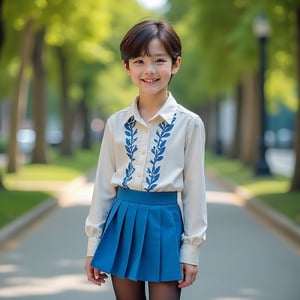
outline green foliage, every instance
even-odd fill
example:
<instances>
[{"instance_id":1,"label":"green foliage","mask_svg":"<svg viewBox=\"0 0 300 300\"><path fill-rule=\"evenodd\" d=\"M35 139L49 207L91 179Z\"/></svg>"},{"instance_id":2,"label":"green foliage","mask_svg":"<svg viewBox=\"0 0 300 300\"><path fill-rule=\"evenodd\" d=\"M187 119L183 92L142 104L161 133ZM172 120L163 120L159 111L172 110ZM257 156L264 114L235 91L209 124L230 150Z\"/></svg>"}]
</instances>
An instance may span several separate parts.
<instances>
[{"instance_id":1,"label":"green foliage","mask_svg":"<svg viewBox=\"0 0 300 300\"><path fill-rule=\"evenodd\" d=\"M119 45L122 38L129 28L142 19L147 18L159 18L155 13L147 11L138 5L135 0L126 1L113 0L110 7L112 16L111 25L112 29L109 38L104 42L103 46L110 51L110 60L99 65L92 64L89 68L93 70L86 79L89 78L89 86L88 97L91 101L91 107L97 107L102 117L106 117L112 113L128 105L136 95L137 91L130 79L124 70L121 63Z\"/></svg>"},{"instance_id":2,"label":"green foliage","mask_svg":"<svg viewBox=\"0 0 300 300\"><path fill-rule=\"evenodd\" d=\"M296 111L298 107L298 101L297 92L295 88L296 86L296 79L292 77L286 76L282 70L279 69L269 72L268 76L268 80L266 83L266 92L268 101L269 111L275 115L278 111L280 102L284 102L285 106L291 110Z\"/></svg>"},{"instance_id":3,"label":"green foliage","mask_svg":"<svg viewBox=\"0 0 300 300\"><path fill-rule=\"evenodd\" d=\"M173 86L176 93L186 100L189 106L199 105L207 99L231 92L238 84L244 75L257 69L259 63L257 42L252 29L254 19L261 11L265 12L272 28L272 32L267 45L268 54L267 67L268 67L266 92L270 107L274 110L279 100L290 108L295 109L297 104L295 91L296 81L296 30L295 15L296 7L300 5L298 0L281 1L277 0L220 0L217 4L213 1L207 0L190 0L183 2L175 0L170 0L171 6L168 17L175 25L183 40L183 62L182 69L173 81Z\"/></svg>"},{"instance_id":4,"label":"green foliage","mask_svg":"<svg viewBox=\"0 0 300 300\"><path fill-rule=\"evenodd\" d=\"M12 95L12 87L19 64L19 55L20 33L27 19L33 18L36 31L45 28L45 42L47 46L44 57L48 77L46 82L51 87L47 89L53 91L52 95L58 95L58 75L59 69L57 65L56 52L51 50L57 47L62 47L67 59L67 69L70 88L69 97L76 102L84 95L89 95L88 101L93 108L96 102L105 98L101 96L102 90L98 89L99 79L106 77L98 75L105 71L116 74L114 66L117 60L120 64L119 45L120 39L128 28L141 19L151 14L138 5L135 0L126 1L112 0L35 0L21 1L13 0L4 2L5 41L1 61L0 83L1 93L0 98ZM123 77L119 73L125 72L120 68L117 77ZM101 84L104 88L104 94L109 93L105 90L106 84ZM122 95L126 95L128 89L124 89ZM120 97L115 97L114 103L118 102ZM128 93L127 98L132 98L132 93ZM124 103L123 99L120 103Z\"/></svg>"},{"instance_id":5,"label":"green foliage","mask_svg":"<svg viewBox=\"0 0 300 300\"><path fill-rule=\"evenodd\" d=\"M196 109L211 99L232 92L245 73L251 72L258 68L258 57L257 42L252 31L252 24L255 17L261 10L265 11L271 24L272 34L268 43L268 69L266 90L270 108L275 112L278 101L283 101L290 109L295 109L297 105L295 86L296 71L295 16L295 9L299 1L295 0L282 1L278 0L220 0L217 5L213 0L189 0L185 1L169 0L171 8L166 17L175 27L183 40L183 63L180 71L172 80L170 88L179 101L192 109ZM62 47L68 59L69 97L76 102L85 94L91 108L101 110L101 115L107 115L131 101L135 92L120 63L119 44L122 37L133 24L144 18L162 18L161 14L147 11L138 5L135 0L124 1L116 0L33 0L21 1L4 1L5 41L1 61L0 82L1 98L12 95L12 85L19 63L20 32L28 18L33 18L35 22L35 30L46 28L45 41L47 46L44 57L47 73L48 91L51 91L51 99L58 97L58 71L54 47Z\"/></svg>"},{"instance_id":6,"label":"green foliage","mask_svg":"<svg viewBox=\"0 0 300 300\"><path fill-rule=\"evenodd\" d=\"M96 82L97 88L93 91L98 92L99 106L98 104L100 110L105 117L129 105L137 94L137 91L130 79L123 69L120 61L112 63L109 67L97 75ZM95 99L98 95L94 95Z\"/></svg>"}]
</instances>

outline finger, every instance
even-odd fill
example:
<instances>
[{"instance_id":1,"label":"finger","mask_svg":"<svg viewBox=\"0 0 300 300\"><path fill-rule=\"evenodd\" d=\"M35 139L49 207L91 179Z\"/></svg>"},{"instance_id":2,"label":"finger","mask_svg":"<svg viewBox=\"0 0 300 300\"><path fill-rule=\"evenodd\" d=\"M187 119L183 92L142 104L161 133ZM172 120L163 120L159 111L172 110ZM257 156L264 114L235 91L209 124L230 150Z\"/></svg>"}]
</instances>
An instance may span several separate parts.
<instances>
[{"instance_id":1,"label":"finger","mask_svg":"<svg viewBox=\"0 0 300 300\"><path fill-rule=\"evenodd\" d=\"M98 279L100 274L100 271L99 270L94 268L93 271L93 275L95 279Z\"/></svg>"},{"instance_id":2,"label":"finger","mask_svg":"<svg viewBox=\"0 0 300 300\"><path fill-rule=\"evenodd\" d=\"M183 275L183 280L179 281L178 283L178 287L180 288L184 288L193 284L196 278L197 272L197 267L189 265L187 265L183 264L183 271L184 277Z\"/></svg>"},{"instance_id":3,"label":"finger","mask_svg":"<svg viewBox=\"0 0 300 300\"><path fill-rule=\"evenodd\" d=\"M178 286L182 284L184 281L184 268L183 264L180 264L181 276L182 279L180 280L178 280Z\"/></svg>"},{"instance_id":4,"label":"finger","mask_svg":"<svg viewBox=\"0 0 300 300\"><path fill-rule=\"evenodd\" d=\"M90 265L90 261L91 260L87 259L85 268L86 270L87 277L89 281L97 285L101 285L101 284L105 283L106 277L107 279L107 274L103 273L102 273L98 270L94 268Z\"/></svg>"},{"instance_id":5,"label":"finger","mask_svg":"<svg viewBox=\"0 0 300 300\"><path fill-rule=\"evenodd\" d=\"M104 273L101 273L99 270L93 269L91 273L91 277L88 278L91 282L97 285L101 285L105 283L107 278L108 278L108 275Z\"/></svg>"}]
</instances>

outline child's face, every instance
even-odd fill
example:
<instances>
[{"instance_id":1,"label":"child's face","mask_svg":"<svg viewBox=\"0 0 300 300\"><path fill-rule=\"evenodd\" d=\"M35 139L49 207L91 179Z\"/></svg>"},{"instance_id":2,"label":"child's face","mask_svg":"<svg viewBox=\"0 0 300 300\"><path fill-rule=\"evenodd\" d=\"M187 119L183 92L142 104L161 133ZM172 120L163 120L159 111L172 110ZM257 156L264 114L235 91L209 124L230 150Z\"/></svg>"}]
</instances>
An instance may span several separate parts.
<instances>
[{"instance_id":1,"label":"child's face","mask_svg":"<svg viewBox=\"0 0 300 300\"><path fill-rule=\"evenodd\" d=\"M162 92L167 90L168 84L172 75L176 73L179 69L181 61L181 57L178 57L176 63L172 65L172 60L170 55L166 51L164 46L159 39L155 38L150 41L149 46L149 52L150 56L143 54L140 56L129 60L129 64L127 67L123 61L123 63L127 73L130 75L133 82L139 89L141 93L152 95Z\"/></svg>"}]
</instances>

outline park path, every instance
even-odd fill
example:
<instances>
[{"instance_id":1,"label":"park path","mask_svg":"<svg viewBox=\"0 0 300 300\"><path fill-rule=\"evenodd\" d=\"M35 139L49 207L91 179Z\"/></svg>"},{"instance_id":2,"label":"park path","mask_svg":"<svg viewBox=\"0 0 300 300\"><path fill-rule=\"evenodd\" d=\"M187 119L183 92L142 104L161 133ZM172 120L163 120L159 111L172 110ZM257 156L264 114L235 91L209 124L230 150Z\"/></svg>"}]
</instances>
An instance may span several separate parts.
<instances>
[{"instance_id":1,"label":"park path","mask_svg":"<svg viewBox=\"0 0 300 300\"><path fill-rule=\"evenodd\" d=\"M207 190L209 225L207 240L201 250L199 275L196 283L183 291L181 300L300 300L300 295L300 251L299 246L292 243L259 220L242 205L234 194L227 192L219 185L208 178L207 183ZM114 300L110 281L103 287L94 286L86 280L84 269L86 242L84 230L84 222L87 215L93 187L93 181L89 180L83 185L79 185L61 199L59 208L52 211L0 248L0 299L49 300Z\"/></svg>"}]
</instances>

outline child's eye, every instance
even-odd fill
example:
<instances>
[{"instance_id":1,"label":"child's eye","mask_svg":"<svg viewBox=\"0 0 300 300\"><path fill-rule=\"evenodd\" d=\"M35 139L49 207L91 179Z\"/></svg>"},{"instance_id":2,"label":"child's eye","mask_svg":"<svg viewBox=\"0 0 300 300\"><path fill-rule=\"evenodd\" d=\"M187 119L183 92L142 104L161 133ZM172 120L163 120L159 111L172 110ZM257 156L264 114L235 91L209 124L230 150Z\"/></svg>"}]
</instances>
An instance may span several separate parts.
<instances>
[{"instance_id":1,"label":"child's eye","mask_svg":"<svg viewBox=\"0 0 300 300\"><path fill-rule=\"evenodd\" d=\"M138 59L134 61L134 64L142 64L143 62L143 60L139 59Z\"/></svg>"},{"instance_id":2,"label":"child's eye","mask_svg":"<svg viewBox=\"0 0 300 300\"><path fill-rule=\"evenodd\" d=\"M161 58L159 59L157 59L156 62L158 63L162 63L166 62L166 60Z\"/></svg>"}]
</instances>

